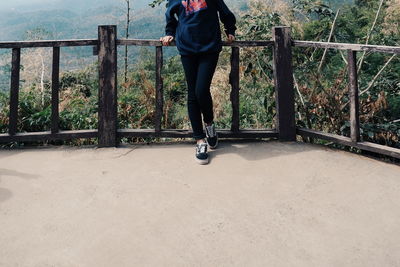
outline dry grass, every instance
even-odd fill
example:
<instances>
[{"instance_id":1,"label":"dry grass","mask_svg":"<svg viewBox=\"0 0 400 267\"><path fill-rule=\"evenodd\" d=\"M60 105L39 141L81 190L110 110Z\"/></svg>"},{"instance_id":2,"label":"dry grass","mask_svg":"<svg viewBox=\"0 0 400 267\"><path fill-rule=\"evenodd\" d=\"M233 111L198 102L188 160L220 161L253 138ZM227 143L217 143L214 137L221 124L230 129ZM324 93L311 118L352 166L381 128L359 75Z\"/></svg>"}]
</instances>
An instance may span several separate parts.
<instances>
[{"instance_id":1,"label":"dry grass","mask_svg":"<svg viewBox=\"0 0 400 267\"><path fill-rule=\"evenodd\" d=\"M387 3L388 8L386 10L386 15L384 21L384 25L383 29L384 33L389 34L400 35L400 0L389 0Z\"/></svg>"},{"instance_id":2,"label":"dry grass","mask_svg":"<svg viewBox=\"0 0 400 267\"><path fill-rule=\"evenodd\" d=\"M231 87L229 83L229 75L230 69L225 66L219 64L214 74L213 80L211 86L211 92L213 100L214 111L214 115L215 121L222 117L226 116L227 111L224 105L230 101L230 95Z\"/></svg>"}]
</instances>

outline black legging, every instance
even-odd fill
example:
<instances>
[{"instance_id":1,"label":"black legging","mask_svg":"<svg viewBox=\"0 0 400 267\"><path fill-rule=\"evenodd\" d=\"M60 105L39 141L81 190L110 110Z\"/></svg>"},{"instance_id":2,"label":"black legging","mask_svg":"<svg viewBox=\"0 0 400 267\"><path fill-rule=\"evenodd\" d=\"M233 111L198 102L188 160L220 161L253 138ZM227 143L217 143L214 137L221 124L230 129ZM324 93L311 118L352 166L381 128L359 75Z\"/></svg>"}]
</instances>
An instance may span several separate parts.
<instances>
[{"instance_id":1,"label":"black legging","mask_svg":"<svg viewBox=\"0 0 400 267\"><path fill-rule=\"evenodd\" d=\"M206 136L203 130L203 126L201 114L203 114L203 121L206 123L212 123L214 118L213 113L213 103L210 91L210 86L217 64L219 56L219 52L206 54L181 55L181 59L185 73L188 89L188 94L187 101L189 117L192 126L194 139L197 140L207 137Z\"/></svg>"}]
</instances>

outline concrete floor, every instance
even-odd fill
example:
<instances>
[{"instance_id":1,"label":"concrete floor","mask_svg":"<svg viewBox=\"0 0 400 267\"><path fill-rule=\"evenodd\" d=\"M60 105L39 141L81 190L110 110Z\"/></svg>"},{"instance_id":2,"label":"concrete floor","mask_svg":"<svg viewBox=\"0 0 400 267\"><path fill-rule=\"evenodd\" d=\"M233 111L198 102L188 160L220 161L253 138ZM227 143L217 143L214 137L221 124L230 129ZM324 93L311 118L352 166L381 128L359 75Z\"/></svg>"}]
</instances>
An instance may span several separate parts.
<instances>
[{"instance_id":1,"label":"concrete floor","mask_svg":"<svg viewBox=\"0 0 400 267\"><path fill-rule=\"evenodd\" d=\"M198 165L194 160L194 143L167 145L140 145L118 148L101 149L91 148L53 148L0 151L0 266L58 266L240 266L349 266L354 267L380 266L400 266L400 167L353 154L300 143L254 142L244 143L222 142L217 150L211 152L212 159L209 165Z\"/></svg>"}]
</instances>

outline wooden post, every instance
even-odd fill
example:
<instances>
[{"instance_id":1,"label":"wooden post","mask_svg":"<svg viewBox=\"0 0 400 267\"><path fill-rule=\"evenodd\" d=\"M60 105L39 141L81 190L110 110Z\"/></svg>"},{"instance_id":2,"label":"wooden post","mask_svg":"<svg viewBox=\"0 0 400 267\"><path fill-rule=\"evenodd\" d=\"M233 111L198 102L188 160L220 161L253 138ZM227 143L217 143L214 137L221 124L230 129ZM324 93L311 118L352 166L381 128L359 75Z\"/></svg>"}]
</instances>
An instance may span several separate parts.
<instances>
[{"instance_id":1,"label":"wooden post","mask_svg":"<svg viewBox=\"0 0 400 267\"><path fill-rule=\"evenodd\" d=\"M20 80L20 68L21 48L12 48L12 58L11 77L10 100L9 124L9 135L14 135L17 133L18 115L19 88Z\"/></svg>"},{"instance_id":2,"label":"wooden post","mask_svg":"<svg viewBox=\"0 0 400 267\"><path fill-rule=\"evenodd\" d=\"M357 68L357 64L356 51L348 50L348 64L349 86L350 108L350 134L352 142L360 142L360 134L359 111L359 96Z\"/></svg>"},{"instance_id":3,"label":"wooden post","mask_svg":"<svg viewBox=\"0 0 400 267\"><path fill-rule=\"evenodd\" d=\"M59 132L59 75L60 51L60 47L54 47L53 50L52 76L52 102L51 127L51 131L53 134Z\"/></svg>"},{"instance_id":4,"label":"wooden post","mask_svg":"<svg viewBox=\"0 0 400 267\"><path fill-rule=\"evenodd\" d=\"M239 84L239 59L240 61L239 56L240 56L239 51L239 47L232 47L232 51L230 60L231 62L231 71L229 77L229 84L230 82L232 88L230 96L230 98L232 105L232 116L231 131L234 132L239 132L240 126L240 121L239 104L240 106L239 97L239 89L240 91Z\"/></svg>"},{"instance_id":5,"label":"wooden post","mask_svg":"<svg viewBox=\"0 0 400 267\"><path fill-rule=\"evenodd\" d=\"M156 108L155 115L154 119L155 129L156 132L160 132L162 128L161 125L162 125L163 107L164 100L163 99L163 79L161 74L162 70L163 62L163 47L161 46L156 46Z\"/></svg>"},{"instance_id":6,"label":"wooden post","mask_svg":"<svg viewBox=\"0 0 400 267\"><path fill-rule=\"evenodd\" d=\"M99 137L98 146L101 147L113 147L117 146L117 45L116 41L117 35L117 27L114 25L110 26L99 26L98 30L99 52L98 56L99 62L99 92L98 115L99 119L98 126L98 139Z\"/></svg>"},{"instance_id":7,"label":"wooden post","mask_svg":"<svg viewBox=\"0 0 400 267\"><path fill-rule=\"evenodd\" d=\"M273 28L274 52L274 60L273 60L276 97L277 127L279 134L279 141L295 141L296 139L295 112L294 93L292 59L292 51L290 27L279 26Z\"/></svg>"}]
</instances>

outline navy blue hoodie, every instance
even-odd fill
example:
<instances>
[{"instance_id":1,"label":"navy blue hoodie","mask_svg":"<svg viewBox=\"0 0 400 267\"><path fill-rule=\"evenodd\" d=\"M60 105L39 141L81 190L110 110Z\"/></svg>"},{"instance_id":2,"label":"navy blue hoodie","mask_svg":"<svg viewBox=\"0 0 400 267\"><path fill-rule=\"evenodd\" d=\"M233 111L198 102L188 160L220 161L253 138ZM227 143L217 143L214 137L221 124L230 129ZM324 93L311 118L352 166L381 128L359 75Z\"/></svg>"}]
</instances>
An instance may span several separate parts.
<instances>
[{"instance_id":1,"label":"navy blue hoodie","mask_svg":"<svg viewBox=\"0 0 400 267\"><path fill-rule=\"evenodd\" d=\"M199 53L221 52L222 48L221 31L219 21L219 16L225 28L225 33L235 35L236 25L236 18L226 5L223 0L169 0L169 5L166 12L166 24L165 31L166 35L174 36L179 54L183 55L187 55ZM177 13L178 20L174 17Z\"/></svg>"}]
</instances>

